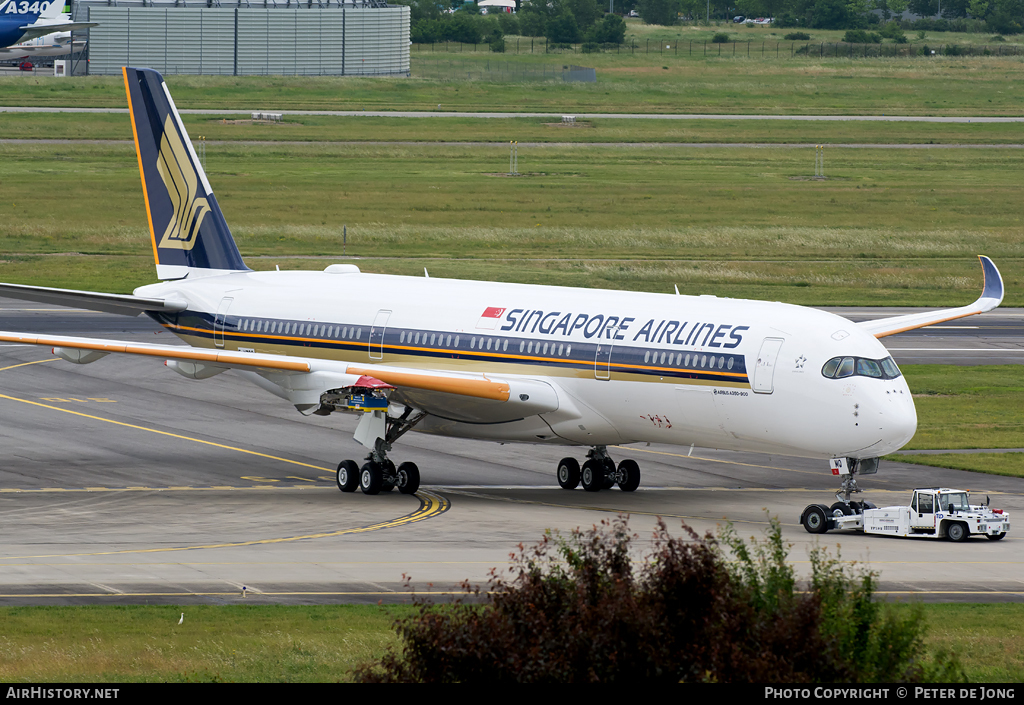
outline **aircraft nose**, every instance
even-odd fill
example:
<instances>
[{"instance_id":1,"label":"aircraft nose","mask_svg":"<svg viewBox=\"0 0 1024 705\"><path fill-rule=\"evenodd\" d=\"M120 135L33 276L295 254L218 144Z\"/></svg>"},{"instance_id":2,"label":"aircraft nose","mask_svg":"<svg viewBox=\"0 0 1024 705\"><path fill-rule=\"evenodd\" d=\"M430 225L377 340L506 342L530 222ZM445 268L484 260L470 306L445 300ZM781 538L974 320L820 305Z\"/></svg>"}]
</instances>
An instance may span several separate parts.
<instances>
[{"instance_id":1,"label":"aircraft nose","mask_svg":"<svg viewBox=\"0 0 1024 705\"><path fill-rule=\"evenodd\" d=\"M900 383L887 390L883 413L884 419L885 439L891 448L888 452L894 452L908 443L916 433L917 425L916 407L909 389L904 381L900 379Z\"/></svg>"}]
</instances>

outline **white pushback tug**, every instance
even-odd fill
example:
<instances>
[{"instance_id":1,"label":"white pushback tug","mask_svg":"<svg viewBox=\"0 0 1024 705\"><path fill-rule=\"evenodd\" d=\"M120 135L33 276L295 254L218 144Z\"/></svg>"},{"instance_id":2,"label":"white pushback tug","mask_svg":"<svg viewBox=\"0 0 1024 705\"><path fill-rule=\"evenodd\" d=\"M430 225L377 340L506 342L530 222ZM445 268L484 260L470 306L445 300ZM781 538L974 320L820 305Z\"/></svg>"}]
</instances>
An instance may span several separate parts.
<instances>
[{"instance_id":1,"label":"white pushback tug","mask_svg":"<svg viewBox=\"0 0 1024 705\"><path fill-rule=\"evenodd\" d=\"M820 504L809 505L803 511L800 521L808 532L822 534L832 529L843 530L857 530L864 533L904 537L935 538L946 538L957 542L964 541L972 535L981 534L992 540L1001 540L1010 529L1009 514L1001 509L992 509L987 498L984 505L970 505L969 491L946 488L920 488L915 490L910 505L877 508L870 502L838 501L830 507Z\"/></svg>"}]
</instances>

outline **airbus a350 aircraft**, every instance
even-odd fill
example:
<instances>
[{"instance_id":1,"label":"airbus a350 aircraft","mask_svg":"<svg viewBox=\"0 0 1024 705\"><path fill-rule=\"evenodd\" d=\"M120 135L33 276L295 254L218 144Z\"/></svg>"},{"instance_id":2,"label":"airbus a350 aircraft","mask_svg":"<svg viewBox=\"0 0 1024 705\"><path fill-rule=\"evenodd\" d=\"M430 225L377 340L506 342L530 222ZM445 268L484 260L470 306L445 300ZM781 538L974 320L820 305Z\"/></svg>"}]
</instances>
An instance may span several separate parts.
<instances>
[{"instance_id":1,"label":"airbus a350 aircraft","mask_svg":"<svg viewBox=\"0 0 1024 705\"><path fill-rule=\"evenodd\" d=\"M162 77L153 70L125 68L124 76L159 280L125 295L0 284L0 295L131 315L145 313L190 345L146 345L112 340L2 333L0 340L46 346L71 363L91 363L113 352L154 357L188 378L205 379L229 370L292 403L302 414L361 413L354 438L369 450L364 464L342 460L336 478L341 491L417 491L420 475L413 462L395 466L389 458L394 443L409 430L481 440L590 447L584 464L570 456L560 462L555 475L563 488L636 490L641 470L633 460L611 461L607 446L651 442L776 453L822 459L843 470L846 502L857 488L855 474L877 470L877 458L901 448L916 433L916 411L905 379L877 338L993 309L1002 301L1003 285L994 263L981 257L985 281L982 297L969 306L858 323L819 310L770 302L367 274L350 264L333 264L321 272L253 272L243 262Z\"/></svg>"}]
</instances>

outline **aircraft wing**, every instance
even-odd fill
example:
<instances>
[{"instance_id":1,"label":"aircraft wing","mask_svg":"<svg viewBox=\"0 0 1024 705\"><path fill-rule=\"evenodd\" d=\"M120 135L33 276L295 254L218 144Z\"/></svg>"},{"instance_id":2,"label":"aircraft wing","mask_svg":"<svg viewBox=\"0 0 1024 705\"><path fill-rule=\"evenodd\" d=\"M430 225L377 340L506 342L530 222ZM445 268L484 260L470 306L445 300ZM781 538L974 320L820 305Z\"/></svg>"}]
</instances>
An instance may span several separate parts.
<instances>
[{"instance_id":1,"label":"aircraft wing","mask_svg":"<svg viewBox=\"0 0 1024 705\"><path fill-rule=\"evenodd\" d=\"M23 285L0 283L0 296L37 302L131 316L137 316L146 311L151 311L171 313L184 310L187 306L186 302L177 300L140 297L136 296Z\"/></svg>"},{"instance_id":2,"label":"aircraft wing","mask_svg":"<svg viewBox=\"0 0 1024 705\"><path fill-rule=\"evenodd\" d=\"M181 345L147 344L103 339L8 332L0 332L0 342L51 347L55 354L69 361L81 364L93 362L109 354L127 354L161 359L185 376L200 380L231 368L242 371L250 380L292 403L304 414L314 413L320 406L322 395L332 390L360 386L359 379L369 377L394 387L399 401L444 418L496 424L558 409L558 395L550 385L543 381L513 376L499 379L480 373L462 373L249 352L219 350Z\"/></svg>"},{"instance_id":3,"label":"aircraft wing","mask_svg":"<svg viewBox=\"0 0 1024 705\"><path fill-rule=\"evenodd\" d=\"M861 329L879 338L992 310L1001 303L1004 293L1003 281L997 268L989 257L979 256L984 276L984 287L981 295L974 303L963 307L919 313L861 322L858 324Z\"/></svg>"},{"instance_id":4,"label":"aircraft wing","mask_svg":"<svg viewBox=\"0 0 1024 705\"><path fill-rule=\"evenodd\" d=\"M75 31L98 26L98 23L80 22L68 22L56 24L39 24L25 25L18 28L25 33L18 41L23 42L27 41L56 32L66 32Z\"/></svg>"}]
</instances>

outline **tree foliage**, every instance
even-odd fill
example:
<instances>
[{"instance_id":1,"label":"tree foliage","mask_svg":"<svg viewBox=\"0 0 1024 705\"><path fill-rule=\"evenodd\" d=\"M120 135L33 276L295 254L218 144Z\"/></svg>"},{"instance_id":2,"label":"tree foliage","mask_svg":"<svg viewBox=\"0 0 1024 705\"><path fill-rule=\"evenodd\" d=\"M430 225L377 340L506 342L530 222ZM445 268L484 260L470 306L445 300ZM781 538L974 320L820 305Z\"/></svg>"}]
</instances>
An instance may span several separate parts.
<instances>
[{"instance_id":1,"label":"tree foliage","mask_svg":"<svg viewBox=\"0 0 1024 705\"><path fill-rule=\"evenodd\" d=\"M634 536L622 517L587 531L576 530L568 538L548 533L538 545L520 548L514 556L511 578L504 579L493 571L488 592L464 586L481 605L468 602L437 606L422 602L418 614L395 623L405 647L357 670L357 680L376 682L631 682L650 680L670 682L893 682L962 680L962 670L948 658L925 659L922 613L899 613L872 599L875 575L855 570L818 547L811 551L812 576L805 590L799 590L777 519L771 521L765 540L742 541L729 526L717 537L700 537L684 524L685 538L672 537L659 519L651 551L637 563L632 558Z\"/></svg>"}]
</instances>

